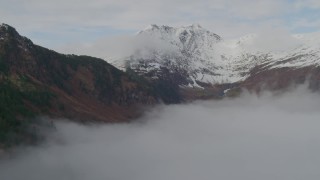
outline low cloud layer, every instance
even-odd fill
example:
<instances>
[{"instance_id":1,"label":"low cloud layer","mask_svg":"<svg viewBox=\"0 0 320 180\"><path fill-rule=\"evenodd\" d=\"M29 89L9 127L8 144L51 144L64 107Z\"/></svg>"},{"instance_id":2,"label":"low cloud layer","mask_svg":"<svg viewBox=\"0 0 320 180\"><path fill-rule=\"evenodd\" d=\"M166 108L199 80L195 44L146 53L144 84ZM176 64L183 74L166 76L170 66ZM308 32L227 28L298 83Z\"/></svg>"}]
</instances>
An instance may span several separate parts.
<instances>
[{"instance_id":1,"label":"low cloud layer","mask_svg":"<svg viewBox=\"0 0 320 180\"><path fill-rule=\"evenodd\" d=\"M298 46L303 44L303 42L296 38L287 31L285 29L269 28L266 27L258 33L255 36L251 43L245 44L244 48L248 50L248 51L255 52L257 51L262 52L275 52L292 50L294 48L298 47Z\"/></svg>"},{"instance_id":2,"label":"low cloud layer","mask_svg":"<svg viewBox=\"0 0 320 180\"><path fill-rule=\"evenodd\" d=\"M127 57L134 55L138 58L139 57L148 58L155 51L159 52L163 52L171 54L179 50L174 46L168 42L163 41L151 36L146 35L142 36L137 36L131 35L133 36L118 36L102 38L92 43L82 44L69 44L66 46L59 48L58 51L63 53L67 53L82 55L88 55L101 58L108 60Z\"/></svg>"},{"instance_id":3,"label":"low cloud layer","mask_svg":"<svg viewBox=\"0 0 320 180\"><path fill-rule=\"evenodd\" d=\"M214 179L225 180L268 180L317 179L320 175L318 168L320 164L320 159L318 154L320 150L319 140L320 134L320 96L301 89L300 90L282 95L273 96L267 93L258 97L254 95L247 94L238 99L228 100L199 102L186 105L163 106L156 108L136 123L99 126L84 126L72 123L60 122L56 124L57 131L51 134L48 142L40 147L23 149L16 157L0 161L0 180L23 180L27 179L38 180L68 180L104 180L108 179L117 180L195 180L210 180Z\"/></svg>"}]
</instances>

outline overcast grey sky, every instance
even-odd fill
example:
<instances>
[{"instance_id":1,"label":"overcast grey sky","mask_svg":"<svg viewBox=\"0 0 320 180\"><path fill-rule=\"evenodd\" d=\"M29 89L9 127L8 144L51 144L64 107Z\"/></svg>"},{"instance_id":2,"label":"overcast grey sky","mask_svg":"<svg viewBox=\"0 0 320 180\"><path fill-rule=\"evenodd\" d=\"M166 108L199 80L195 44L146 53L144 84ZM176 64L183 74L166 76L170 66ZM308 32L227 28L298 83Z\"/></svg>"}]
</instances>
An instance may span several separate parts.
<instances>
[{"instance_id":1,"label":"overcast grey sky","mask_svg":"<svg viewBox=\"0 0 320 180\"><path fill-rule=\"evenodd\" d=\"M55 47L64 46L69 43L82 43L94 41L102 37L111 36L122 34L133 34L151 24L178 26L198 23L209 30L218 34L224 37L235 37L246 34L255 32L266 27L273 27L282 28L294 33L300 33L318 31L320 24L320 1L316 0L203 0L97 0L92 0L88 1L80 0L56 0L52 1L44 0L0 0L0 22L9 24L17 28L20 33L30 38L37 43L49 47Z\"/></svg>"}]
</instances>

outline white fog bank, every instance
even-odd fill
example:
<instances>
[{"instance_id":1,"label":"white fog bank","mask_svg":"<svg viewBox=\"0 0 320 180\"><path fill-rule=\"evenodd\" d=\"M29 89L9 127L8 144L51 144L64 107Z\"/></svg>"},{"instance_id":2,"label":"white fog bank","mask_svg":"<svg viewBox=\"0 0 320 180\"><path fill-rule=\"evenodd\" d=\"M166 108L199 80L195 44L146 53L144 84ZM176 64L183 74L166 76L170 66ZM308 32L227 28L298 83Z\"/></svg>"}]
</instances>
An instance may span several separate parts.
<instances>
[{"instance_id":1,"label":"white fog bank","mask_svg":"<svg viewBox=\"0 0 320 180\"><path fill-rule=\"evenodd\" d=\"M199 102L187 105L162 106L155 109L144 117L137 123L117 125L107 125L96 127L90 127L64 122L57 123L57 131L50 135L49 141L40 147L23 149L17 156L10 159L1 159L0 164L0 180L7 180L165 180L289 180L298 179L315 180L320 178L320 110L320 95L309 93L302 90L275 97L267 94L259 97L252 95L245 95L239 99Z\"/></svg>"}]
</instances>

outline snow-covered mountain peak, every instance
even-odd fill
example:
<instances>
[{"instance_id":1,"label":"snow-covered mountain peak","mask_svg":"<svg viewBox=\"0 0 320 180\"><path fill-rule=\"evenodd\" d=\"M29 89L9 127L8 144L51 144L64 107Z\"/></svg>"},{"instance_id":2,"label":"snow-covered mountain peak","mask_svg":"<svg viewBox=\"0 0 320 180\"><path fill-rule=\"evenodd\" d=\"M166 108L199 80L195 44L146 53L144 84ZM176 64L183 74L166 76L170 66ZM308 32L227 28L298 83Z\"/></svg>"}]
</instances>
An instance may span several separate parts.
<instances>
[{"instance_id":1,"label":"snow-covered mountain peak","mask_svg":"<svg viewBox=\"0 0 320 180\"><path fill-rule=\"evenodd\" d=\"M153 24L151 25L150 25L146 28L138 33L138 36L149 35L160 38L161 39L166 40L169 38L173 39L171 38L177 39L178 37L182 41L186 40L184 38L186 37L197 36L198 39L199 37L206 38L212 38L209 40L213 40L216 42L221 40L221 37L209 31L198 24L193 24L188 26L184 26L178 27L177 28L164 25L161 26Z\"/></svg>"},{"instance_id":2,"label":"snow-covered mountain peak","mask_svg":"<svg viewBox=\"0 0 320 180\"><path fill-rule=\"evenodd\" d=\"M148 26L143 30L138 33L139 34L144 32L147 31L151 32L152 31L165 31L172 28L172 27L167 26L163 25L161 26L154 24L152 24Z\"/></svg>"},{"instance_id":3,"label":"snow-covered mountain peak","mask_svg":"<svg viewBox=\"0 0 320 180\"><path fill-rule=\"evenodd\" d=\"M154 30L162 30L177 29L190 29L188 30L195 29L193 30L197 29L201 29L206 30L199 24L195 23L190 25L178 27L177 28L165 25L163 25L151 24L144 29L145 30L143 30L139 32Z\"/></svg>"},{"instance_id":4,"label":"snow-covered mountain peak","mask_svg":"<svg viewBox=\"0 0 320 180\"><path fill-rule=\"evenodd\" d=\"M220 40L221 42L221 37L216 34L209 31L203 28L199 24L194 24L189 26L176 27L172 27L163 25L161 26L155 25L151 25L144 30L139 32L136 38L139 39L153 39L153 43L165 44L169 44L170 49L174 49L179 51L184 54L188 53L190 57L191 56L203 56L198 58L207 59L212 56L214 47Z\"/></svg>"},{"instance_id":5,"label":"snow-covered mountain peak","mask_svg":"<svg viewBox=\"0 0 320 180\"><path fill-rule=\"evenodd\" d=\"M193 28L202 28L202 26L200 25L201 24L195 23L191 25Z\"/></svg>"},{"instance_id":6,"label":"snow-covered mountain peak","mask_svg":"<svg viewBox=\"0 0 320 180\"><path fill-rule=\"evenodd\" d=\"M113 60L112 64L113 64L123 69L129 67L139 72L141 72L160 71L164 68L169 69L169 71L178 71L186 75L186 78L190 86L198 86L196 82L215 83L222 81L224 81L225 77L220 76L223 72L219 72L225 64L225 62L221 60L220 55L217 51L218 45L222 40L220 36L214 33L213 33L197 24L193 24L188 26L176 27L153 25L148 26L147 28L139 32L136 36L139 42L144 42L143 46L135 51L131 56L118 60Z\"/></svg>"}]
</instances>

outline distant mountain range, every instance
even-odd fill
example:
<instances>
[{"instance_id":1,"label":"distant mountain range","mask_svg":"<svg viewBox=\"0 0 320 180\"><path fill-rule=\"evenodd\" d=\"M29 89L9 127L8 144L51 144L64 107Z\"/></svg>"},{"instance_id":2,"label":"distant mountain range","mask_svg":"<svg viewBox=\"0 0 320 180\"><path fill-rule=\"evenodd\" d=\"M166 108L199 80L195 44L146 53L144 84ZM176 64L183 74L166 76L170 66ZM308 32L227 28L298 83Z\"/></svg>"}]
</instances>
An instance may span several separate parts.
<instances>
[{"instance_id":1,"label":"distant mountain range","mask_svg":"<svg viewBox=\"0 0 320 180\"><path fill-rule=\"evenodd\" d=\"M175 27L152 25L136 34L136 39L152 39L153 44L136 50L132 55L110 60L112 64L121 69L131 69L145 77L155 79L165 76L172 76L175 82L183 89L189 88L212 89L220 88L216 93L220 95L231 87L245 87L251 89L258 89L263 85L268 88L273 89L288 87L292 82L304 82L308 77L313 88L318 88L318 71L320 63L320 34L297 35L293 35L289 46L284 48L273 48L279 46L279 44L283 44L281 36L273 40L269 48L264 48L264 43L268 43L262 41L258 34L252 34L233 40L223 40L223 38L201 27L200 25L194 24L195 25L175 28ZM224 83L228 85L221 88Z\"/></svg>"},{"instance_id":2,"label":"distant mountain range","mask_svg":"<svg viewBox=\"0 0 320 180\"><path fill-rule=\"evenodd\" d=\"M137 33L136 38L150 43L143 47L139 47L131 55L106 61L112 61L112 65L101 59L87 56L64 55L34 44L27 38L22 36L11 26L2 23L0 27L0 146L8 146L22 142L34 142L34 132L30 130L30 126L35 127L34 118L41 116L56 118L66 118L82 122L127 122L137 117L143 112L140 107L144 107L161 103L180 103L199 99L222 98L226 96L237 96L243 88L257 92L264 88L272 90L284 90L293 84L309 82L309 87L313 90L318 90L320 86L320 36L316 34L310 35L298 35L294 36L299 42L284 50L262 50L255 47L255 42L260 38L256 35L249 35L233 41L226 41L218 35L207 30L198 25L175 28L173 27L152 25L144 30Z\"/></svg>"}]
</instances>

